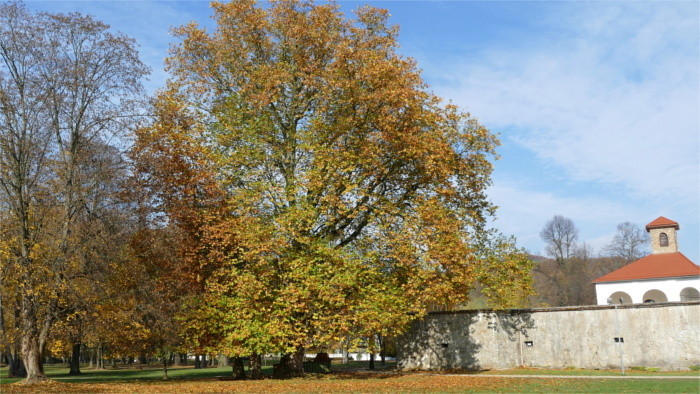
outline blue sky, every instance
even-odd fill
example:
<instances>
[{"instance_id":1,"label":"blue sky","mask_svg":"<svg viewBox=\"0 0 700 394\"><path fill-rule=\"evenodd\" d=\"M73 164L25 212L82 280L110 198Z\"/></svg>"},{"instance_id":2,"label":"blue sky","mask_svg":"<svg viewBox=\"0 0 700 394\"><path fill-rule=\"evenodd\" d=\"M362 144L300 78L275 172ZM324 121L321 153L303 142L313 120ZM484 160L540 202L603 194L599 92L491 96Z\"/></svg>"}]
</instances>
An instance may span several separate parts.
<instances>
[{"instance_id":1,"label":"blue sky","mask_svg":"<svg viewBox=\"0 0 700 394\"><path fill-rule=\"evenodd\" d=\"M641 226L662 215L680 223L679 240L681 251L697 264L700 260L700 2L693 1L340 1L341 7L348 12L364 4L390 9L392 23L400 25L400 53L416 59L434 93L459 105L501 136L501 160L497 161L489 198L500 207L494 226L517 237L521 246L538 255L545 249L538 235L545 222L557 213L572 219L579 229L581 239L598 251L612 239L617 224L626 220ZM151 92L162 86L167 78L161 67L172 39L168 29L194 20L204 26L212 26L208 1L30 1L26 4L34 10L89 13L139 42L143 60L154 69L147 87Z\"/></svg>"}]
</instances>

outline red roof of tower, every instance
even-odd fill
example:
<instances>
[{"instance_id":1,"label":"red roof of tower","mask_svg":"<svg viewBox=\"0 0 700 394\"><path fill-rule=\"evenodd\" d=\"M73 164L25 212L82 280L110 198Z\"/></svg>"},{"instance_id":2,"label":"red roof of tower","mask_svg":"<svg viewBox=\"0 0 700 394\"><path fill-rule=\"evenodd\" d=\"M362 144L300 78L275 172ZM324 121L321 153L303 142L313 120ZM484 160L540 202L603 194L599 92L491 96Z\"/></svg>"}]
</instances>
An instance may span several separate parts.
<instances>
[{"instance_id":1,"label":"red roof of tower","mask_svg":"<svg viewBox=\"0 0 700 394\"><path fill-rule=\"evenodd\" d=\"M674 253L652 254L639 259L608 274L594 280L593 283L623 281L644 279L695 276L700 276L700 266L696 265L679 251Z\"/></svg>"},{"instance_id":2,"label":"red roof of tower","mask_svg":"<svg viewBox=\"0 0 700 394\"><path fill-rule=\"evenodd\" d=\"M653 228L660 228L675 227L675 229L679 230L679 224L676 222L662 216L661 216L646 225L646 230L648 231Z\"/></svg>"}]
</instances>

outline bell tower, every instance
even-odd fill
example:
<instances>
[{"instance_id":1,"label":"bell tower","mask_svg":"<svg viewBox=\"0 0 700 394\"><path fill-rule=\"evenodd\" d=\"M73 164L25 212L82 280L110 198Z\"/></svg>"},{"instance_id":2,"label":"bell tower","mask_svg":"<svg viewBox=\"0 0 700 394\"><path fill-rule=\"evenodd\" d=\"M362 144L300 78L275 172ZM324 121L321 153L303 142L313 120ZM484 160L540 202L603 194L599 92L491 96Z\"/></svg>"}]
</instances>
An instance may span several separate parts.
<instances>
[{"instance_id":1,"label":"bell tower","mask_svg":"<svg viewBox=\"0 0 700 394\"><path fill-rule=\"evenodd\" d=\"M677 222L671 220L661 216L645 226L648 233L649 232L651 240L652 254L661 254L678 252L678 245L676 232L679 230L679 226Z\"/></svg>"}]
</instances>

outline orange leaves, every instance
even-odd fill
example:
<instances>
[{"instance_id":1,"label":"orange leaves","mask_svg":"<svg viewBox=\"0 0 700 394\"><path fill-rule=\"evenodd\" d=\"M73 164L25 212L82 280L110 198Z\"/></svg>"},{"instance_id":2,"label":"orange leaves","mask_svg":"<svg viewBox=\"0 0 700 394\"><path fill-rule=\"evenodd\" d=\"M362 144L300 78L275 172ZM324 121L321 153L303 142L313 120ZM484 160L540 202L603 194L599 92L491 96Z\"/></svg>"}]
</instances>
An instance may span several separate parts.
<instances>
[{"instance_id":1,"label":"orange leaves","mask_svg":"<svg viewBox=\"0 0 700 394\"><path fill-rule=\"evenodd\" d=\"M222 393L287 393L291 392L316 393L338 393L377 392L384 393L407 392L462 392L466 391L485 392L561 391L563 385L570 386L566 379L538 379L535 384L531 378L507 378L483 376L472 374L438 374L353 371L333 373L329 375L281 380L268 379L235 381L223 378L213 379L192 378L191 380L182 378L166 381L155 379L136 382L110 383L65 383L53 381L32 386L13 384L5 386L8 392L79 392L158 393ZM124 370L125 375L134 371ZM120 371L109 371L112 375Z\"/></svg>"},{"instance_id":2,"label":"orange leaves","mask_svg":"<svg viewBox=\"0 0 700 394\"><path fill-rule=\"evenodd\" d=\"M414 61L397 55L397 28L388 24L388 11L365 7L357 11L355 20L345 19L336 5L316 5L303 1L277 1L264 8L249 0L214 4L217 27L212 35L192 24L176 30L183 42L174 48L168 64L175 77L170 91L157 99L157 122L143 132L136 151L159 181L151 186L172 223L185 232L180 248L189 250L185 258L199 268L203 294L194 297L192 327L199 344L205 342L194 327L211 332L207 342L237 352L276 352L356 334L369 335L377 331L400 332L413 317L436 305L452 306L464 301L479 276L472 235L479 231L493 206L485 199L497 139L475 120L428 92Z\"/></svg>"}]
</instances>

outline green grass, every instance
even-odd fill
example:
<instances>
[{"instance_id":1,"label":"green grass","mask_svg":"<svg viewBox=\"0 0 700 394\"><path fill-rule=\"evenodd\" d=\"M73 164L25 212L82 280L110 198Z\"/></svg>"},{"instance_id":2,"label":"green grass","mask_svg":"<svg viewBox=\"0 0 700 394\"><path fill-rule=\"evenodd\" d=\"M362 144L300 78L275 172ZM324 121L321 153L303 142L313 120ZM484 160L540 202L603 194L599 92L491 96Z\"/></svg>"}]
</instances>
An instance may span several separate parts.
<instances>
[{"instance_id":1,"label":"green grass","mask_svg":"<svg viewBox=\"0 0 700 394\"><path fill-rule=\"evenodd\" d=\"M495 370L471 372L475 374L508 375L549 375L596 376L620 376L622 372L618 369L601 370L575 369L570 368L564 369L532 368L518 368L507 370ZM660 371L656 368L647 368L643 369L625 369L625 376L696 376L700 378L700 372L688 370L689 371Z\"/></svg>"},{"instance_id":2,"label":"green grass","mask_svg":"<svg viewBox=\"0 0 700 394\"><path fill-rule=\"evenodd\" d=\"M83 367L81 369L82 374L77 376L72 376L68 375L69 369L62 364L58 365L44 365L46 375L50 378L61 382L70 383L105 383L134 382L149 380L159 380L163 378L163 370L155 365L147 366L142 369L112 369L96 370ZM195 369L191 367L180 367L168 368L168 377L172 379L209 379L228 376L231 374L231 367L223 367L200 369ZM13 383L20 380L20 378L6 378L7 372L7 367L0 369L0 384ZM271 366L263 367L264 372L271 373Z\"/></svg>"},{"instance_id":3,"label":"green grass","mask_svg":"<svg viewBox=\"0 0 700 394\"><path fill-rule=\"evenodd\" d=\"M639 379L606 379L602 377L599 379L570 379L560 383L553 387L549 381L545 382L534 380L523 383L519 383L508 388L504 391L513 392L557 392L600 393L620 393L624 392L637 393L646 392L669 393L698 393L700 390L700 381L696 380L667 379L661 380Z\"/></svg>"},{"instance_id":4,"label":"green grass","mask_svg":"<svg viewBox=\"0 0 700 394\"><path fill-rule=\"evenodd\" d=\"M336 375L310 376L304 379L288 381L274 381L270 380L241 382L247 386L230 386L240 384L226 379L231 373L231 367L195 369L190 366L170 369L168 374L170 379L167 383L162 381L163 373L155 364L141 369L128 369L123 367L119 369L95 370L84 368L81 376L68 376L68 369L63 365L47 365L44 369L50 378L62 383L75 383L77 388L89 391L107 389L113 391L115 387L138 391L142 388L166 392L188 391L205 385L216 391L228 391L236 387L246 387L247 391L262 392L272 387L285 387L294 392L323 392L345 390L342 382L354 381L349 387L362 387L359 391L366 392L381 391L382 384L408 384L401 392L424 392L428 391L451 392L482 392L486 391L513 392L580 392L603 393L634 392L700 393L700 374L696 372L664 372L630 371L630 375L641 376L697 376L699 379L606 379L606 376L619 375L619 371L567 369L563 370L527 368L502 371L482 371L463 376L392 373L395 363L388 363L384 366L377 362L378 374L366 373L368 362L352 362L347 364L333 364L333 370L341 373ZM527 375L592 375L600 378L588 379L527 378ZM502 384L498 389L488 388L482 384L498 379ZM501 378L484 376L491 374L523 375L521 378ZM20 379L1 378L0 384L14 383ZM56 386L48 391L65 390L67 386ZM272 366L263 367L264 374L271 374ZM13 386L9 391L20 391L26 389ZM1 368L0 376L6 375L8 368ZM106 386L82 386L81 384L103 384ZM447 385L443 382L456 382L457 384ZM384 370L390 373L380 373Z\"/></svg>"},{"instance_id":5,"label":"green grass","mask_svg":"<svg viewBox=\"0 0 700 394\"><path fill-rule=\"evenodd\" d=\"M82 375L74 376L68 375L69 369L65 364L49 364L44 366L45 373L49 378L66 383L108 383L131 382L154 380L160 380L164 376L162 367L158 365L148 365L140 368L136 365L130 368L121 367L117 369L108 368L103 370L88 369L87 366L81 366ZM195 369L191 366L168 368L168 379L187 379L185 380L224 378L229 377L232 371L231 367L220 367L200 369ZM350 371L360 369L365 369L369 366L367 361L351 361L346 364L332 363L332 371ZM2 367L0 371L0 384L14 383L21 380L21 378L6 378L8 367ZM383 367L378 360L376 364L376 370L386 370L395 368L395 362L388 362ZM272 361L267 361L267 365L262 367L263 375L272 375Z\"/></svg>"}]
</instances>

